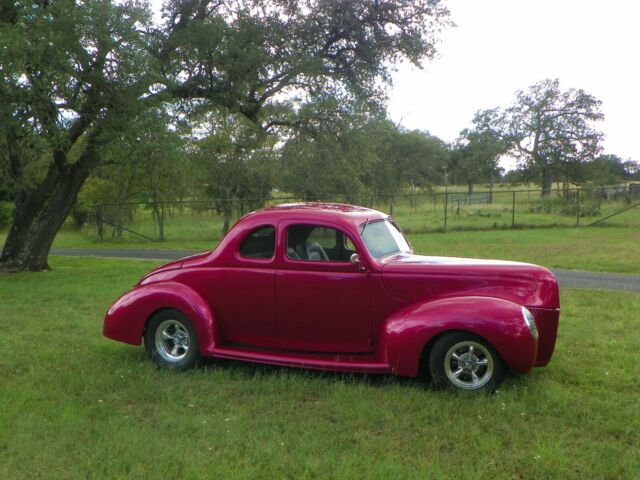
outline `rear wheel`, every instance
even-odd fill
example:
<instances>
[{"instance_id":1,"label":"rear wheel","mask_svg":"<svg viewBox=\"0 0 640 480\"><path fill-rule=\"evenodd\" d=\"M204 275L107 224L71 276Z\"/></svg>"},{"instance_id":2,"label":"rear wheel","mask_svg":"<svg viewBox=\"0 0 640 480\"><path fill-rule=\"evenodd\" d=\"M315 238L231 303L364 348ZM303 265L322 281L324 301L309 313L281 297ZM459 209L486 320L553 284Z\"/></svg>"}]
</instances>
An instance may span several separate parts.
<instances>
[{"instance_id":1,"label":"rear wheel","mask_svg":"<svg viewBox=\"0 0 640 480\"><path fill-rule=\"evenodd\" d=\"M197 335L190 320L183 314L176 310L164 310L155 314L150 320L147 326L144 339L145 347L151 359L160 366L178 370L183 370L192 367L199 359Z\"/></svg>"},{"instance_id":2,"label":"rear wheel","mask_svg":"<svg viewBox=\"0 0 640 480\"><path fill-rule=\"evenodd\" d=\"M441 337L432 348L429 358L429 366L432 378L436 387L456 390L475 391L493 391L498 384L503 380L506 369L502 360L492 346L478 336L467 332L452 332Z\"/></svg>"}]
</instances>

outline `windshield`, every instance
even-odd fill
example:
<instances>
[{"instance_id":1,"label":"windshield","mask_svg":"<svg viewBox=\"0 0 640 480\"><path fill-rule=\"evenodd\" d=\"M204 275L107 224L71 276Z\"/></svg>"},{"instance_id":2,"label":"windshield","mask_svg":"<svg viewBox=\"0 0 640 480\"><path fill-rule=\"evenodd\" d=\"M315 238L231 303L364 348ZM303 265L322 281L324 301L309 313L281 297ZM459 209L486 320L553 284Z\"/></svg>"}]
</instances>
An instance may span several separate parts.
<instances>
[{"instance_id":1,"label":"windshield","mask_svg":"<svg viewBox=\"0 0 640 480\"><path fill-rule=\"evenodd\" d=\"M381 220L372 222L366 222L360 225L360 234L369 252L376 258L381 258L396 253L411 253L411 249L406 239L397 226L392 222L388 220Z\"/></svg>"}]
</instances>

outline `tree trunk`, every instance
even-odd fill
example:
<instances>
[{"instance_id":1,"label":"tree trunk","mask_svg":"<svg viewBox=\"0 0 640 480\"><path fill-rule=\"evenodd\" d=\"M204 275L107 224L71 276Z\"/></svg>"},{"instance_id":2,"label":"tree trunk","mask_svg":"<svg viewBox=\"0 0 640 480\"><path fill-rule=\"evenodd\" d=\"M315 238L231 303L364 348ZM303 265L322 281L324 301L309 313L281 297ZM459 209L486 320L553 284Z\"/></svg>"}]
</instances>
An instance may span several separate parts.
<instances>
[{"instance_id":1,"label":"tree trunk","mask_svg":"<svg viewBox=\"0 0 640 480\"><path fill-rule=\"evenodd\" d=\"M542 168L542 191L541 196L546 198L550 196L553 184L553 181L550 169L547 167Z\"/></svg>"},{"instance_id":2,"label":"tree trunk","mask_svg":"<svg viewBox=\"0 0 640 480\"><path fill-rule=\"evenodd\" d=\"M157 240L162 242L164 239L164 211L163 206L160 208L158 208L158 202L154 199L151 204L152 208L152 213L154 221L154 224L157 229Z\"/></svg>"},{"instance_id":3,"label":"tree trunk","mask_svg":"<svg viewBox=\"0 0 640 480\"><path fill-rule=\"evenodd\" d=\"M233 212L233 200L227 195L226 199L223 202L223 226L222 231L223 235L226 235L230 229Z\"/></svg>"},{"instance_id":4,"label":"tree trunk","mask_svg":"<svg viewBox=\"0 0 640 480\"><path fill-rule=\"evenodd\" d=\"M474 183L472 181L468 181L468 194L473 194L474 190Z\"/></svg>"},{"instance_id":5,"label":"tree trunk","mask_svg":"<svg viewBox=\"0 0 640 480\"><path fill-rule=\"evenodd\" d=\"M47 258L55 236L70 212L79 191L88 176L91 169L97 162L97 156L93 150L87 150L74 165L63 165L55 162L50 165L46 178L36 190L19 192L15 200L15 208L13 221L0 257L0 271L39 271L49 269Z\"/></svg>"},{"instance_id":6,"label":"tree trunk","mask_svg":"<svg viewBox=\"0 0 640 480\"><path fill-rule=\"evenodd\" d=\"M489 182L489 204L492 204L493 202L493 175L490 175Z\"/></svg>"},{"instance_id":7,"label":"tree trunk","mask_svg":"<svg viewBox=\"0 0 640 480\"><path fill-rule=\"evenodd\" d=\"M116 222L115 220L116 225L113 230L113 234L112 237L119 239L121 239L123 233L122 226L124 223L124 211L123 200L119 197L115 206L116 212Z\"/></svg>"}]
</instances>

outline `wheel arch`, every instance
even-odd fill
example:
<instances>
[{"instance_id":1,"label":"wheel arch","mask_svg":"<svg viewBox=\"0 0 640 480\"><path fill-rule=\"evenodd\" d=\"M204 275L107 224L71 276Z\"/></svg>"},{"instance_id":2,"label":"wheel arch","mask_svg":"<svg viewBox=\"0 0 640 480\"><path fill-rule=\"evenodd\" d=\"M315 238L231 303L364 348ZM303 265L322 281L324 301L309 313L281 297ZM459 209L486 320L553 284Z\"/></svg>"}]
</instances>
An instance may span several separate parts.
<instances>
[{"instance_id":1,"label":"wheel arch","mask_svg":"<svg viewBox=\"0 0 640 480\"><path fill-rule=\"evenodd\" d=\"M206 355L216 344L215 322L213 313L205 300L194 290L186 285L175 282L165 282L154 284L149 284L137 287L126 293L111 306L105 316L104 322L103 333L106 337L135 345L140 345L150 319L159 312L166 310L177 310L188 318L192 323L198 338L198 345L200 353Z\"/></svg>"},{"instance_id":2,"label":"wheel arch","mask_svg":"<svg viewBox=\"0 0 640 480\"><path fill-rule=\"evenodd\" d=\"M147 329L150 322L155 316L163 312L168 311L177 311L185 315L181 310L171 307L160 307L153 311L151 312L145 320L141 334L141 338L143 338L146 334Z\"/></svg>"},{"instance_id":3,"label":"wheel arch","mask_svg":"<svg viewBox=\"0 0 640 480\"><path fill-rule=\"evenodd\" d=\"M511 368L522 373L528 372L534 366L537 350L537 342L531 335L522 319L521 306L512 302L491 297L454 297L428 302L421 302L407 307L389 317L384 323L380 332L380 351L383 358L397 375L414 377L424 372L425 361L434 345L442 336L452 332L466 332L477 336L493 347L503 361Z\"/></svg>"}]
</instances>

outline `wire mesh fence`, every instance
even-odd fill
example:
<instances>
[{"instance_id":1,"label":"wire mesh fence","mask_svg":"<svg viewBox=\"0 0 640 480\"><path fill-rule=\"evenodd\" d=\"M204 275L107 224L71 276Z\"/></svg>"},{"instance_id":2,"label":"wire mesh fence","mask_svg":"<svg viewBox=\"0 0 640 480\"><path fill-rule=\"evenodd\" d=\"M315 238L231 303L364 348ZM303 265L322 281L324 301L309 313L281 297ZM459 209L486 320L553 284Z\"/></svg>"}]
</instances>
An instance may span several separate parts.
<instances>
[{"instance_id":1,"label":"wire mesh fence","mask_svg":"<svg viewBox=\"0 0 640 480\"><path fill-rule=\"evenodd\" d=\"M391 214L406 231L412 233L459 230L476 230L518 228L586 226L597 224L640 226L640 184L608 187L555 189L543 197L540 190L501 190L468 192L452 191L427 193L423 192L378 195L336 196L329 201L365 206ZM238 218L255 209L278 204L297 202L302 199L289 196L273 196L268 198L233 200L218 199L94 205L90 207L85 228L103 241L133 237L150 241L214 239L220 237Z\"/></svg>"}]
</instances>

